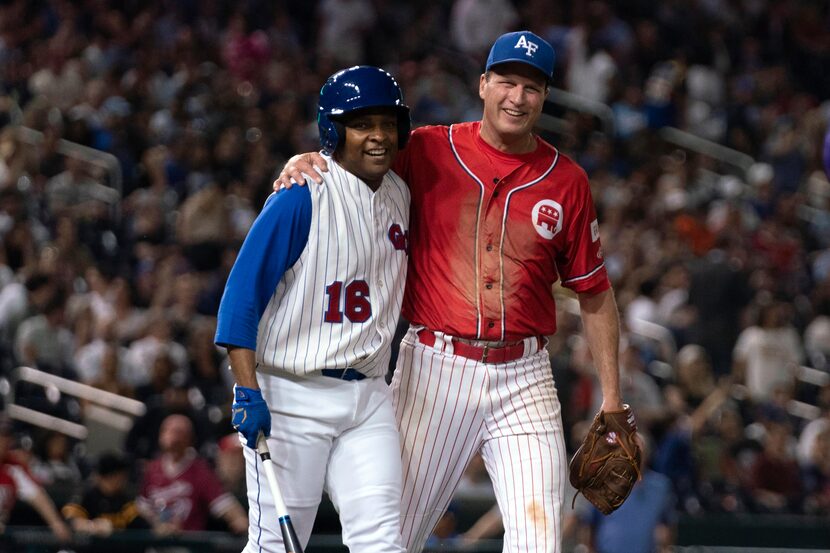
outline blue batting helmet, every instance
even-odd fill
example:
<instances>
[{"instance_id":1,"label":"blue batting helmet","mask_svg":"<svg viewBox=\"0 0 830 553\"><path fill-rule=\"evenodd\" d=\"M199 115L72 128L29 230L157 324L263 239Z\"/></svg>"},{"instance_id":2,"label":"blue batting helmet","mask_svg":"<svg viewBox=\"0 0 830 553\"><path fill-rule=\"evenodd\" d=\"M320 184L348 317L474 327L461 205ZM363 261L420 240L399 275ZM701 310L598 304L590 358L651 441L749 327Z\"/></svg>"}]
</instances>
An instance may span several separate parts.
<instances>
[{"instance_id":1,"label":"blue batting helmet","mask_svg":"<svg viewBox=\"0 0 830 553\"><path fill-rule=\"evenodd\" d=\"M371 66L356 66L340 71L329 77L320 90L317 119L321 145L324 152L329 155L333 153L344 136L344 127L337 119L348 113L365 108L390 106L396 109L398 116L398 147L402 149L407 142L411 128L409 107L404 104L402 92L394 78L385 70Z\"/></svg>"}]
</instances>

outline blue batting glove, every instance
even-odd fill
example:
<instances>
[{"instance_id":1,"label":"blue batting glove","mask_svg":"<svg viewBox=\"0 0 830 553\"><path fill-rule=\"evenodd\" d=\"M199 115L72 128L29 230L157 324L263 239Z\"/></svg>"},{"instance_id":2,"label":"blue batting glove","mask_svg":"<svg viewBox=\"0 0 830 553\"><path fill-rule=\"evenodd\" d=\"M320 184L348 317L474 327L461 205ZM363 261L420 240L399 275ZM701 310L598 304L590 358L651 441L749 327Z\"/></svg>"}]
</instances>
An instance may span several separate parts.
<instances>
[{"instance_id":1,"label":"blue batting glove","mask_svg":"<svg viewBox=\"0 0 830 553\"><path fill-rule=\"evenodd\" d=\"M232 406L232 424L234 429L242 434L247 442L247 446L253 449L257 448L257 440L259 432L263 432L266 437L270 436L271 424L271 415L268 407L262 396L261 391L236 385L234 389L234 402Z\"/></svg>"}]
</instances>

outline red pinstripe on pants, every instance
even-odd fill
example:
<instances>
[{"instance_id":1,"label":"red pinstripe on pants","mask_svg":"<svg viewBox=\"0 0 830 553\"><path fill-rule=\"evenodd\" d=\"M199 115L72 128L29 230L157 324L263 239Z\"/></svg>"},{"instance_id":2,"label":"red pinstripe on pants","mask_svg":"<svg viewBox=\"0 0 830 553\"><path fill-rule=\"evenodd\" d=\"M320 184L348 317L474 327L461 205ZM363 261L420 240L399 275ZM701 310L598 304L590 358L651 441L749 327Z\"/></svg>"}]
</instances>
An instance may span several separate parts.
<instances>
[{"instance_id":1,"label":"red pinstripe on pants","mask_svg":"<svg viewBox=\"0 0 830 553\"><path fill-rule=\"evenodd\" d=\"M480 452L492 481L505 526L504 552L560 553L561 549L561 522L567 463L559 402L556 394L547 352L543 350L504 364L485 364L453 355L451 341L438 339L432 348L418 342L411 328L402 342L392 387L401 439L403 466L402 528L404 546L409 553L420 552L431 531L447 507L467 465L474 454Z\"/></svg>"}]
</instances>

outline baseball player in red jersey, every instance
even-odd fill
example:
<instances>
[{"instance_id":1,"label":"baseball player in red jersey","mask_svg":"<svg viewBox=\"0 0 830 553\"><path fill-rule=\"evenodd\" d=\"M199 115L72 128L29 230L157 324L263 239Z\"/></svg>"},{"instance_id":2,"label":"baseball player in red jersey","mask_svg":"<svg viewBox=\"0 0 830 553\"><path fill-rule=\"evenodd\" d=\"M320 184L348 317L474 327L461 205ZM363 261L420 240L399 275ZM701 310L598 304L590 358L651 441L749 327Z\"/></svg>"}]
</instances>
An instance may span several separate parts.
<instances>
[{"instance_id":1,"label":"baseball player in red jersey","mask_svg":"<svg viewBox=\"0 0 830 553\"><path fill-rule=\"evenodd\" d=\"M493 45L478 87L485 108L481 122L419 128L412 133L408 149L398 156L393 169L405 179L411 189L411 251L403 313L412 325L403 340L392 385L402 444L403 471L402 531L407 552L418 552L447 506L470 458L480 451L494 486L505 527L504 552L560 552L567 463L560 409L544 339L556 331L555 302L550 288L557 281L577 293L584 329L599 374L605 411L621 410L618 359L619 331L618 311L603 260L596 214L586 173L568 157L532 133L548 91L555 57L550 44L528 30L501 35ZM274 187L287 186L325 164L316 153L292 157Z\"/></svg>"}]
</instances>

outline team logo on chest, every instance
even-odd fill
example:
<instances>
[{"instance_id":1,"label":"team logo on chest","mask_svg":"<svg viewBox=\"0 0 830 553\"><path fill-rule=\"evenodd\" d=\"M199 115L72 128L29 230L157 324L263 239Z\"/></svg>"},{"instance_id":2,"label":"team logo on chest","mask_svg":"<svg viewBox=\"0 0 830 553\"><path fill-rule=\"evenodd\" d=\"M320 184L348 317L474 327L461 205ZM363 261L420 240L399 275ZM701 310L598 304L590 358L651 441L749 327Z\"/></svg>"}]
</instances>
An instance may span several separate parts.
<instances>
[{"instance_id":1,"label":"team logo on chest","mask_svg":"<svg viewBox=\"0 0 830 553\"><path fill-rule=\"evenodd\" d=\"M394 249L408 252L409 246L409 234L408 230L404 231L399 224L395 223L389 228L388 237L394 248Z\"/></svg>"},{"instance_id":2,"label":"team logo on chest","mask_svg":"<svg viewBox=\"0 0 830 553\"><path fill-rule=\"evenodd\" d=\"M535 204L532 211L532 222L537 233L544 238L550 240L562 230L563 209L561 205L553 200L545 199Z\"/></svg>"}]
</instances>

